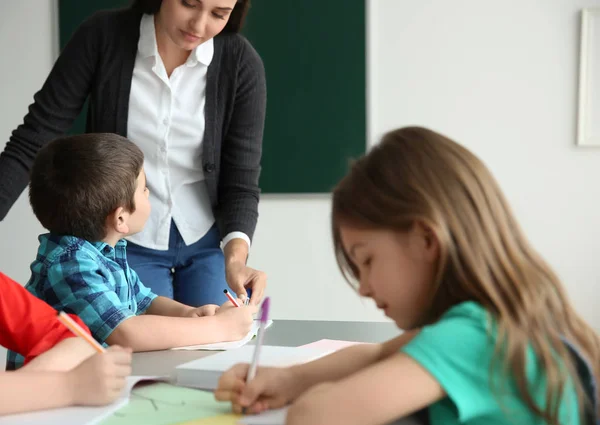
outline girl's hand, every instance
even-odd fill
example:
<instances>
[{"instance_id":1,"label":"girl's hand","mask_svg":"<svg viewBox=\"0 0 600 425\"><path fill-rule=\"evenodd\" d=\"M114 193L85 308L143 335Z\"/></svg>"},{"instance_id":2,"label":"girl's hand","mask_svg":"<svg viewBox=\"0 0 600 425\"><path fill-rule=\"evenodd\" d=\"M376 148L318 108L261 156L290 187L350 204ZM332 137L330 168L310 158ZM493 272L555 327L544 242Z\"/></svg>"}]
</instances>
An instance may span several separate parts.
<instances>
[{"instance_id":1,"label":"girl's hand","mask_svg":"<svg viewBox=\"0 0 600 425\"><path fill-rule=\"evenodd\" d=\"M290 368L259 367L255 377L250 383L246 383L246 378L249 368L249 364L237 364L224 373L221 377L214 397L220 401L231 401L234 412L241 413L244 407L248 413L259 413L266 410L279 408L284 406L298 396L299 388Z\"/></svg>"}]
</instances>

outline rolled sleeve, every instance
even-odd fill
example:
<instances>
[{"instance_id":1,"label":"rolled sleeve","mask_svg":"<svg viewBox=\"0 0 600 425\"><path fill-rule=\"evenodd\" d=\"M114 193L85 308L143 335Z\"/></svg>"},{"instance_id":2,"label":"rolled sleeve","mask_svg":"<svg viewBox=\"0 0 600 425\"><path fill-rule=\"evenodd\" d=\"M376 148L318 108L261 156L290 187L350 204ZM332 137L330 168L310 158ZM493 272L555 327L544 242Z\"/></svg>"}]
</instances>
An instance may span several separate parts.
<instances>
[{"instance_id":1,"label":"rolled sleeve","mask_svg":"<svg viewBox=\"0 0 600 425\"><path fill-rule=\"evenodd\" d=\"M152 290L144 285L141 281L137 273L133 269L129 268L128 271L128 277L133 289L134 294L137 305L136 315L144 314L150 306L152 302L157 296Z\"/></svg>"}]
</instances>

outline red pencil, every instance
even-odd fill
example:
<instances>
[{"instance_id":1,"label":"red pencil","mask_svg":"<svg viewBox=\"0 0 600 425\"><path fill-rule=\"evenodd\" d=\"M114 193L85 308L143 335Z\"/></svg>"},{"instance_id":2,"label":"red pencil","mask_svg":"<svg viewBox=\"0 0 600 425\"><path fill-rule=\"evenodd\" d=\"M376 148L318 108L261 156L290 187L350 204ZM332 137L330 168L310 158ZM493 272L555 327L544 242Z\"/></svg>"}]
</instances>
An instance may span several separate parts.
<instances>
[{"instance_id":1,"label":"red pencil","mask_svg":"<svg viewBox=\"0 0 600 425\"><path fill-rule=\"evenodd\" d=\"M236 300L228 291L229 290L225 289L224 292L227 297L236 307L240 307L239 303Z\"/></svg>"}]
</instances>

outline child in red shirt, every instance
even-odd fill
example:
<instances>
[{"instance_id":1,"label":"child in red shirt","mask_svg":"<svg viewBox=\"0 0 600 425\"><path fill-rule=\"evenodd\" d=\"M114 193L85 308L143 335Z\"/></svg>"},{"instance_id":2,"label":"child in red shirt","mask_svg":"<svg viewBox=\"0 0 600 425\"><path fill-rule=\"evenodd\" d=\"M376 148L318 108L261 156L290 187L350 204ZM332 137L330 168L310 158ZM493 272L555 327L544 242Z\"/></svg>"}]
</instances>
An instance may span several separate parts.
<instances>
[{"instance_id":1,"label":"child in red shirt","mask_svg":"<svg viewBox=\"0 0 600 425\"><path fill-rule=\"evenodd\" d=\"M26 365L17 372L0 372L0 415L72 405L98 405L107 404L115 400L119 395L131 370L131 350L115 346L111 347L104 353L95 353L94 349L81 338L77 338L57 320L57 312L46 303L35 297L17 283L0 272L0 345L23 355L26 359ZM88 332L87 327L78 317L71 315L74 320ZM44 394L43 397L32 396L32 388L36 389L35 394Z\"/></svg>"}]
</instances>

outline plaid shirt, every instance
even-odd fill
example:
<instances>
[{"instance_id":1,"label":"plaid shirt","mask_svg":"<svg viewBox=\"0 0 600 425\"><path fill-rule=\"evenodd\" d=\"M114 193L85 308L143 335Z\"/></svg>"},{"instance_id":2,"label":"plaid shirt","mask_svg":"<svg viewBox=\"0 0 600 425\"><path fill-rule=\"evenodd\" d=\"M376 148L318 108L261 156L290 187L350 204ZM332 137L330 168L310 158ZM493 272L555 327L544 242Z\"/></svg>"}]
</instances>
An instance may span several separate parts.
<instances>
[{"instance_id":1,"label":"plaid shirt","mask_svg":"<svg viewBox=\"0 0 600 425\"><path fill-rule=\"evenodd\" d=\"M91 243L78 237L44 234L39 237L40 244L37 257L31 266L32 276L25 288L30 292L56 309L79 316L88 327L95 339L106 346L105 341L121 322L130 317L144 313L156 296L151 290L143 285L138 276L128 265L126 258L126 240L119 241L114 248L103 242ZM7 357L7 370L13 370L23 365L23 357L9 350Z\"/></svg>"}]
</instances>

